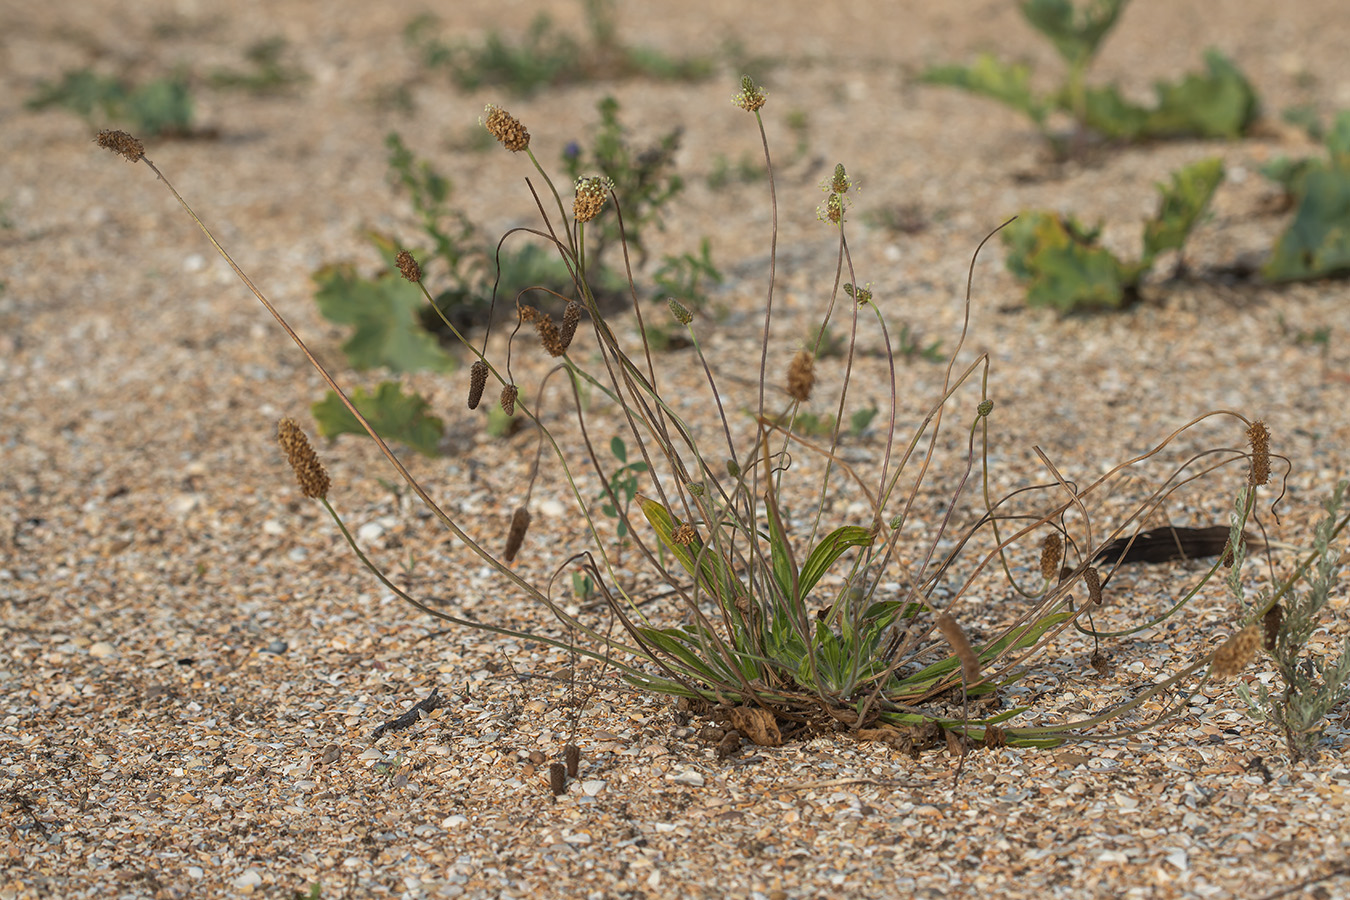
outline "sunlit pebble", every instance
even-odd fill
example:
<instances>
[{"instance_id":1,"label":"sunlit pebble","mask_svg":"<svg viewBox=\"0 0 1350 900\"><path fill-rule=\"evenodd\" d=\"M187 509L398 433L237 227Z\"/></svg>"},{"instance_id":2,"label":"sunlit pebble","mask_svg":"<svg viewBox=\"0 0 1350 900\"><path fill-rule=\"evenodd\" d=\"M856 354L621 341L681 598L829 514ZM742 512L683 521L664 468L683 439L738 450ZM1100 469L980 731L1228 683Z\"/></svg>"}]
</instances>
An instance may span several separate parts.
<instances>
[{"instance_id":1,"label":"sunlit pebble","mask_svg":"<svg viewBox=\"0 0 1350 900\"><path fill-rule=\"evenodd\" d=\"M206 265L206 261L204 255L194 253L188 255L183 258L182 263L183 271L191 273L201 271Z\"/></svg>"}]
</instances>

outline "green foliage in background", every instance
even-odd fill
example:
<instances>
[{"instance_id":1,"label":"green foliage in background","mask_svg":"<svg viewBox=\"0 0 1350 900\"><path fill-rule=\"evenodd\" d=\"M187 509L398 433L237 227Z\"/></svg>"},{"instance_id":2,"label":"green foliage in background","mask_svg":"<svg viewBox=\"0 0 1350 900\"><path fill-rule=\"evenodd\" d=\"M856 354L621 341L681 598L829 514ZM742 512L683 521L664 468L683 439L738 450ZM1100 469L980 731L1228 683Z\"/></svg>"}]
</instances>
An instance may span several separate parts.
<instances>
[{"instance_id":1,"label":"green foliage in background","mask_svg":"<svg viewBox=\"0 0 1350 900\"><path fill-rule=\"evenodd\" d=\"M1262 273L1272 281L1304 280L1350 273L1350 111L1342 111L1326 135L1327 158L1292 161L1282 157L1265 168L1265 174L1282 184L1296 205L1293 221L1278 241Z\"/></svg>"},{"instance_id":2,"label":"green foliage in background","mask_svg":"<svg viewBox=\"0 0 1350 900\"><path fill-rule=\"evenodd\" d=\"M398 381L384 381L379 384L373 394L359 387L352 391L350 397L355 406L385 440L399 442L427 456L439 455L438 445L444 433L444 422L439 418L428 414L429 402L414 392L404 394ZM331 438L341 434L366 434L365 430L333 391L329 391L324 400L313 405L311 410L322 436Z\"/></svg>"},{"instance_id":3,"label":"green foliage in background","mask_svg":"<svg viewBox=\"0 0 1350 900\"><path fill-rule=\"evenodd\" d=\"M1024 213L1001 232L1008 269L1027 285L1027 303L1032 306L1048 306L1063 312L1119 308L1135 301L1141 280L1152 267L1158 254L1166 250L1180 251L1223 177L1222 161L1215 157L1192 164L1173 174L1170 185L1157 185L1161 196L1158 213L1144 225L1143 256L1138 262L1127 263L1099 244L1100 226L1089 229L1071 218L1040 210Z\"/></svg>"},{"instance_id":4,"label":"green foliage in background","mask_svg":"<svg viewBox=\"0 0 1350 900\"><path fill-rule=\"evenodd\" d=\"M100 75L88 69L66 71L60 82L40 82L37 91L25 101L28 109L63 108L71 110L92 124L107 122L125 123L143 136L181 136L190 133L193 119L193 103L185 74L180 73L133 86L119 79Z\"/></svg>"},{"instance_id":5,"label":"green foliage in background","mask_svg":"<svg viewBox=\"0 0 1350 900\"><path fill-rule=\"evenodd\" d=\"M1003 62L988 54L981 55L971 66L945 65L928 68L921 78L927 83L951 86L993 99L1028 116L1060 154L1069 150L1069 141L1051 130L1050 113L1059 111L1071 117L1079 134L1090 131L1111 139L1135 141L1151 138L1192 137L1237 138L1249 128L1259 114L1259 102L1249 82L1235 65L1215 49L1206 52L1206 71L1189 74L1177 83L1159 82L1155 85L1156 100L1151 107L1128 102L1114 85L1088 87L1085 76L1103 41L1122 13L1127 0L1097 0L1079 8L1068 0L1026 0L1019 6L1027 22L1051 41L1068 69L1060 87L1045 96L1035 92L1031 84L1031 71L1027 65Z\"/></svg>"}]
</instances>

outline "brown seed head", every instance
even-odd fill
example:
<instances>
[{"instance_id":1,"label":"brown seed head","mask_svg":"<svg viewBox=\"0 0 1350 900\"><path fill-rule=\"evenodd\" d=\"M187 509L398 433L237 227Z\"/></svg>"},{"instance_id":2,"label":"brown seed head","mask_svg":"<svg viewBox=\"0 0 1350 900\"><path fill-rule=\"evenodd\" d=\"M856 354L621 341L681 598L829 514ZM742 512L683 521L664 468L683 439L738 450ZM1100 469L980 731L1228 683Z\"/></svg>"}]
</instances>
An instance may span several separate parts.
<instances>
[{"instance_id":1,"label":"brown seed head","mask_svg":"<svg viewBox=\"0 0 1350 900\"><path fill-rule=\"evenodd\" d=\"M1088 590L1090 603L1101 606L1103 602L1102 589L1102 584L1099 572L1095 567L1088 567L1084 573L1084 582Z\"/></svg>"},{"instance_id":2,"label":"brown seed head","mask_svg":"<svg viewBox=\"0 0 1350 900\"><path fill-rule=\"evenodd\" d=\"M513 152L523 151L529 147L530 135L518 119L495 105L488 104L486 108L487 117L484 123L487 130L507 149Z\"/></svg>"},{"instance_id":3,"label":"brown seed head","mask_svg":"<svg viewBox=\"0 0 1350 900\"><path fill-rule=\"evenodd\" d=\"M564 311L560 333L563 351L566 351L573 339L580 321L582 310L582 304L575 300L570 300Z\"/></svg>"},{"instance_id":4,"label":"brown seed head","mask_svg":"<svg viewBox=\"0 0 1350 900\"><path fill-rule=\"evenodd\" d=\"M540 338L543 347L550 356L557 357L565 354L566 346L562 339L562 335L557 325L549 315L541 311L534 317L534 324Z\"/></svg>"},{"instance_id":5,"label":"brown seed head","mask_svg":"<svg viewBox=\"0 0 1350 900\"><path fill-rule=\"evenodd\" d=\"M1043 542L1040 566L1043 577L1047 582L1056 579L1059 571L1060 564L1063 558L1063 543L1058 531L1047 534Z\"/></svg>"},{"instance_id":6,"label":"brown seed head","mask_svg":"<svg viewBox=\"0 0 1350 900\"><path fill-rule=\"evenodd\" d=\"M574 778L577 777L579 771L580 751L579 747L574 744L567 744L564 749L564 758L567 776Z\"/></svg>"},{"instance_id":7,"label":"brown seed head","mask_svg":"<svg viewBox=\"0 0 1350 900\"><path fill-rule=\"evenodd\" d=\"M609 178L601 176L578 177L574 202L574 218L581 223L589 222L598 216L605 204L610 192L614 188L614 184Z\"/></svg>"},{"instance_id":8,"label":"brown seed head","mask_svg":"<svg viewBox=\"0 0 1350 900\"><path fill-rule=\"evenodd\" d=\"M741 90L732 99L733 103L748 112L755 112L765 105L767 95L765 91L755 83L751 77L747 75L741 78Z\"/></svg>"},{"instance_id":9,"label":"brown seed head","mask_svg":"<svg viewBox=\"0 0 1350 900\"><path fill-rule=\"evenodd\" d=\"M1247 436L1251 447L1251 462L1248 479L1250 486L1264 485L1268 482L1270 473L1269 438L1269 431L1262 421L1252 422L1247 432Z\"/></svg>"},{"instance_id":10,"label":"brown seed head","mask_svg":"<svg viewBox=\"0 0 1350 900\"><path fill-rule=\"evenodd\" d=\"M486 362L480 358L472 364L470 374L470 385L468 399L468 408L472 410L477 408L482 398L489 372L489 368Z\"/></svg>"},{"instance_id":11,"label":"brown seed head","mask_svg":"<svg viewBox=\"0 0 1350 900\"><path fill-rule=\"evenodd\" d=\"M504 385L500 395L500 407L507 416L513 416L519 391L518 386L512 383Z\"/></svg>"},{"instance_id":12,"label":"brown seed head","mask_svg":"<svg viewBox=\"0 0 1350 900\"><path fill-rule=\"evenodd\" d=\"M1263 630L1263 646L1269 652L1274 652L1280 630L1283 623L1283 608L1277 603L1264 614L1262 622Z\"/></svg>"},{"instance_id":13,"label":"brown seed head","mask_svg":"<svg viewBox=\"0 0 1350 900\"><path fill-rule=\"evenodd\" d=\"M1215 652L1211 668L1211 676L1221 679L1237 675L1252 661L1263 642L1263 626L1252 624L1233 635Z\"/></svg>"},{"instance_id":14,"label":"brown seed head","mask_svg":"<svg viewBox=\"0 0 1350 900\"><path fill-rule=\"evenodd\" d=\"M787 375L787 392L796 402L804 402L808 400L815 381L814 368L814 359L810 351L804 349L797 352L790 363Z\"/></svg>"},{"instance_id":15,"label":"brown seed head","mask_svg":"<svg viewBox=\"0 0 1350 900\"><path fill-rule=\"evenodd\" d=\"M946 611L937 616L936 625L960 661L964 680L968 684L979 680L981 673L979 659L959 625Z\"/></svg>"},{"instance_id":16,"label":"brown seed head","mask_svg":"<svg viewBox=\"0 0 1350 900\"><path fill-rule=\"evenodd\" d=\"M101 130L95 140L99 146L122 156L129 161L135 163L144 158L144 147L143 143L126 132L118 130Z\"/></svg>"},{"instance_id":17,"label":"brown seed head","mask_svg":"<svg viewBox=\"0 0 1350 900\"><path fill-rule=\"evenodd\" d=\"M817 209L817 216L819 220L828 222L837 225L844 221L844 210L845 206L843 196L832 192L827 199L825 206Z\"/></svg>"},{"instance_id":18,"label":"brown seed head","mask_svg":"<svg viewBox=\"0 0 1350 900\"><path fill-rule=\"evenodd\" d=\"M408 281L414 283L420 283L422 276L420 265L408 250L400 250L396 257L396 265L403 277Z\"/></svg>"},{"instance_id":19,"label":"brown seed head","mask_svg":"<svg viewBox=\"0 0 1350 900\"><path fill-rule=\"evenodd\" d=\"M549 778L550 788L554 796L562 795L566 789L566 772L564 764L555 762L550 764L549 773Z\"/></svg>"},{"instance_id":20,"label":"brown seed head","mask_svg":"<svg viewBox=\"0 0 1350 900\"><path fill-rule=\"evenodd\" d=\"M514 561L521 547L531 521L531 513L523 506L516 509L513 515L503 556L504 560L509 563Z\"/></svg>"},{"instance_id":21,"label":"brown seed head","mask_svg":"<svg viewBox=\"0 0 1350 900\"><path fill-rule=\"evenodd\" d=\"M676 544L682 546L688 546L694 544L698 539L697 533L693 526L687 523L682 523L672 533L672 541Z\"/></svg>"},{"instance_id":22,"label":"brown seed head","mask_svg":"<svg viewBox=\"0 0 1350 900\"><path fill-rule=\"evenodd\" d=\"M326 498L330 485L329 476L303 432L293 418L283 418L278 422L277 439L286 456L304 496L317 499Z\"/></svg>"},{"instance_id":23,"label":"brown seed head","mask_svg":"<svg viewBox=\"0 0 1350 900\"><path fill-rule=\"evenodd\" d=\"M692 321L693 317L692 312L674 297L667 297L667 303L673 317L682 325L689 325Z\"/></svg>"}]
</instances>

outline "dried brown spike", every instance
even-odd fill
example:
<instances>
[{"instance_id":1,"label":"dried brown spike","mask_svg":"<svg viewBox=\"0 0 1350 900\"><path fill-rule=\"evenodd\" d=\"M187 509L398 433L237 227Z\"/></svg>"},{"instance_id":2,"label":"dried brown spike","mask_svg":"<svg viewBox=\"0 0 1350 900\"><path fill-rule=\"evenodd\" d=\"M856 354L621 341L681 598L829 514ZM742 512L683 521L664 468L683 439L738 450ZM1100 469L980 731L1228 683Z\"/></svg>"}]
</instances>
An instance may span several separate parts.
<instances>
[{"instance_id":1,"label":"dried brown spike","mask_svg":"<svg viewBox=\"0 0 1350 900\"><path fill-rule=\"evenodd\" d=\"M747 75L742 77L741 84L741 90L733 98L731 102L748 112L754 112L763 107L766 101L766 92Z\"/></svg>"},{"instance_id":2,"label":"dried brown spike","mask_svg":"<svg viewBox=\"0 0 1350 900\"><path fill-rule=\"evenodd\" d=\"M144 147L143 143L126 132L118 130L101 130L95 141L99 146L122 156L129 161L135 163L144 157Z\"/></svg>"},{"instance_id":3,"label":"dried brown spike","mask_svg":"<svg viewBox=\"0 0 1350 900\"><path fill-rule=\"evenodd\" d=\"M485 108L488 114L484 124L487 130L507 149L513 152L523 151L529 147L530 139L529 133L518 119L497 106L490 104Z\"/></svg>"},{"instance_id":4,"label":"dried brown spike","mask_svg":"<svg viewBox=\"0 0 1350 900\"><path fill-rule=\"evenodd\" d=\"M790 363L787 376L787 393L798 402L806 402L809 398L815 380L814 369L814 359L810 351L804 349L797 352Z\"/></svg>"},{"instance_id":5,"label":"dried brown spike","mask_svg":"<svg viewBox=\"0 0 1350 900\"><path fill-rule=\"evenodd\" d=\"M468 398L468 409L476 409L480 402L485 388L489 370L487 363L480 358L473 363L470 374L470 386Z\"/></svg>"},{"instance_id":6,"label":"dried brown spike","mask_svg":"<svg viewBox=\"0 0 1350 900\"><path fill-rule=\"evenodd\" d=\"M422 276L420 265L408 250L400 250L396 257L396 265L403 277L408 281L414 283L420 283Z\"/></svg>"},{"instance_id":7,"label":"dried brown spike","mask_svg":"<svg viewBox=\"0 0 1350 900\"><path fill-rule=\"evenodd\" d=\"M565 309L560 330L560 339L563 352L567 350L574 337L581 318L582 307L581 303L575 300L570 300Z\"/></svg>"},{"instance_id":8,"label":"dried brown spike","mask_svg":"<svg viewBox=\"0 0 1350 900\"><path fill-rule=\"evenodd\" d=\"M1215 653L1211 667L1211 675L1216 678L1227 678L1237 675L1252 661L1263 642L1263 626L1254 624L1248 626L1231 637L1221 645Z\"/></svg>"},{"instance_id":9,"label":"dried brown spike","mask_svg":"<svg viewBox=\"0 0 1350 900\"><path fill-rule=\"evenodd\" d=\"M566 789L566 773L565 766L561 763L553 762L549 768L549 777L550 789L555 797L564 793Z\"/></svg>"},{"instance_id":10,"label":"dried brown spike","mask_svg":"<svg viewBox=\"0 0 1350 900\"><path fill-rule=\"evenodd\" d=\"M1056 579L1060 570L1060 564L1063 558L1063 543L1058 531L1047 534L1043 542L1040 566L1043 577L1046 581L1051 581Z\"/></svg>"},{"instance_id":11,"label":"dried brown spike","mask_svg":"<svg viewBox=\"0 0 1350 900\"><path fill-rule=\"evenodd\" d=\"M504 560L509 563L514 561L521 547L531 521L531 515L526 507L522 506L516 509L513 515L503 556Z\"/></svg>"},{"instance_id":12,"label":"dried brown spike","mask_svg":"<svg viewBox=\"0 0 1350 900\"><path fill-rule=\"evenodd\" d=\"M329 476L303 432L293 418L283 418L277 424L277 439L291 466L304 496L319 499L326 498L330 485Z\"/></svg>"},{"instance_id":13,"label":"dried brown spike","mask_svg":"<svg viewBox=\"0 0 1350 900\"><path fill-rule=\"evenodd\" d=\"M1226 568L1232 568L1235 563L1235 555L1231 537L1226 543L1220 559L1221 565Z\"/></svg>"},{"instance_id":14,"label":"dried brown spike","mask_svg":"<svg viewBox=\"0 0 1350 900\"><path fill-rule=\"evenodd\" d=\"M591 221L599 215L609 196L609 192L614 188L614 184L609 178L602 176L578 177L574 202L574 217L576 221L583 223Z\"/></svg>"},{"instance_id":15,"label":"dried brown spike","mask_svg":"<svg viewBox=\"0 0 1350 900\"><path fill-rule=\"evenodd\" d=\"M555 357L562 356L566 349L560 330L552 318L545 313L539 312L534 319L534 325L540 337L542 346L549 355Z\"/></svg>"},{"instance_id":16,"label":"dried brown spike","mask_svg":"<svg viewBox=\"0 0 1350 900\"><path fill-rule=\"evenodd\" d=\"M1274 651L1280 630L1283 623L1283 610L1281 605L1277 603L1265 613L1262 620L1263 632L1263 647L1270 652Z\"/></svg>"},{"instance_id":17,"label":"dried brown spike","mask_svg":"<svg viewBox=\"0 0 1350 900\"><path fill-rule=\"evenodd\" d=\"M507 416L514 416L515 406L519 390L516 384L511 383L504 385L500 397L500 406Z\"/></svg>"},{"instance_id":18,"label":"dried brown spike","mask_svg":"<svg viewBox=\"0 0 1350 900\"><path fill-rule=\"evenodd\" d=\"M688 546L693 544L699 539L696 530L689 523L683 523L674 529L671 538L674 543L681 546Z\"/></svg>"},{"instance_id":19,"label":"dried brown spike","mask_svg":"<svg viewBox=\"0 0 1350 900\"><path fill-rule=\"evenodd\" d=\"M1088 567L1084 573L1084 582L1089 594L1089 598L1092 603L1099 606L1103 603L1102 588L1102 584L1099 572L1095 567Z\"/></svg>"},{"instance_id":20,"label":"dried brown spike","mask_svg":"<svg viewBox=\"0 0 1350 900\"><path fill-rule=\"evenodd\" d=\"M564 749L564 757L566 772L568 776L573 778L577 777L579 769L580 754L580 750L578 746L574 744L567 744Z\"/></svg>"},{"instance_id":21,"label":"dried brown spike","mask_svg":"<svg viewBox=\"0 0 1350 900\"><path fill-rule=\"evenodd\" d=\"M1247 431L1247 435L1251 448L1251 461L1248 479L1250 486L1264 485L1268 482L1270 473L1269 438L1269 431L1262 421L1258 420L1252 423Z\"/></svg>"},{"instance_id":22,"label":"dried brown spike","mask_svg":"<svg viewBox=\"0 0 1350 900\"><path fill-rule=\"evenodd\" d=\"M959 625L945 610L936 619L937 627L952 648L955 655L960 659L964 681L968 684L980 680L981 671L978 657L974 651Z\"/></svg>"}]
</instances>

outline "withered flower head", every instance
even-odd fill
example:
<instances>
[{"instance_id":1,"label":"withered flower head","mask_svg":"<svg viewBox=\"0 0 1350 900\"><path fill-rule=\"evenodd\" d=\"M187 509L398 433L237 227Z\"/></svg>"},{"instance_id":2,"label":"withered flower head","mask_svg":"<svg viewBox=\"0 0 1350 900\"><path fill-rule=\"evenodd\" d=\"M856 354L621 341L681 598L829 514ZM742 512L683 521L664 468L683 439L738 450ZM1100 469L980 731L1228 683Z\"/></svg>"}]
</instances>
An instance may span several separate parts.
<instances>
[{"instance_id":1,"label":"withered flower head","mask_svg":"<svg viewBox=\"0 0 1350 900\"><path fill-rule=\"evenodd\" d=\"M414 283L420 282L422 277L420 266L411 253L406 250L400 250L396 257L396 265L403 277L408 281Z\"/></svg>"},{"instance_id":2,"label":"withered flower head","mask_svg":"<svg viewBox=\"0 0 1350 900\"><path fill-rule=\"evenodd\" d=\"M541 343L546 352L551 356L556 357L563 355L567 349L562 339L562 335L557 325L547 313L539 311L534 318L534 325L540 337Z\"/></svg>"},{"instance_id":3,"label":"withered flower head","mask_svg":"<svg viewBox=\"0 0 1350 900\"><path fill-rule=\"evenodd\" d=\"M960 660L963 677L968 684L979 680L981 676L979 659L959 625L950 614L944 611L938 615L936 622L937 628L950 645L955 656Z\"/></svg>"},{"instance_id":4,"label":"withered flower head","mask_svg":"<svg viewBox=\"0 0 1350 900\"><path fill-rule=\"evenodd\" d=\"M697 533L693 526L687 523L683 523L674 529L671 540L676 544L682 546L688 546L694 544L698 539Z\"/></svg>"},{"instance_id":5,"label":"withered flower head","mask_svg":"<svg viewBox=\"0 0 1350 900\"><path fill-rule=\"evenodd\" d=\"M614 189L614 183L608 177L600 176L578 177L574 202L574 218L581 223L589 222L598 216L605 204L610 192Z\"/></svg>"},{"instance_id":6,"label":"withered flower head","mask_svg":"<svg viewBox=\"0 0 1350 900\"><path fill-rule=\"evenodd\" d=\"M514 416L515 406L519 391L518 386L513 383L504 385L500 395L500 406L507 416Z\"/></svg>"},{"instance_id":7,"label":"withered flower head","mask_svg":"<svg viewBox=\"0 0 1350 900\"><path fill-rule=\"evenodd\" d=\"M1047 534L1043 542L1040 566L1043 577L1046 581L1052 581L1057 578L1063 556L1063 542L1058 531Z\"/></svg>"},{"instance_id":8,"label":"withered flower head","mask_svg":"<svg viewBox=\"0 0 1350 900\"><path fill-rule=\"evenodd\" d=\"M531 515L526 507L522 506L517 508L514 512L507 538L506 546L502 557L508 563L513 562L522 546L526 533L531 522Z\"/></svg>"},{"instance_id":9,"label":"withered flower head","mask_svg":"<svg viewBox=\"0 0 1350 900\"><path fill-rule=\"evenodd\" d=\"M554 762L550 764L549 774L550 786L553 795L557 796L563 794L566 790L566 769L563 763Z\"/></svg>"},{"instance_id":10,"label":"withered flower head","mask_svg":"<svg viewBox=\"0 0 1350 900\"><path fill-rule=\"evenodd\" d=\"M847 283L843 286L846 293L861 307L873 301L873 294L870 288L861 286L856 286L850 283Z\"/></svg>"},{"instance_id":11,"label":"withered flower head","mask_svg":"<svg viewBox=\"0 0 1350 900\"><path fill-rule=\"evenodd\" d=\"M489 372L489 368L486 362L480 358L475 361L471 367L470 378L470 386L468 398L468 406L471 410L477 408L482 398Z\"/></svg>"},{"instance_id":12,"label":"withered flower head","mask_svg":"<svg viewBox=\"0 0 1350 900\"><path fill-rule=\"evenodd\" d=\"M808 400L815 381L814 366L814 359L810 351L804 349L797 352L790 363L787 376L787 393L798 402L804 402Z\"/></svg>"},{"instance_id":13,"label":"withered flower head","mask_svg":"<svg viewBox=\"0 0 1350 900\"><path fill-rule=\"evenodd\" d=\"M326 498L330 485L330 478L304 433L294 419L284 418L278 422L277 439L291 466L304 496L317 499Z\"/></svg>"},{"instance_id":14,"label":"withered flower head","mask_svg":"<svg viewBox=\"0 0 1350 900\"><path fill-rule=\"evenodd\" d=\"M570 347L580 321L582 309L582 304L576 300L570 300L564 311L560 333L561 346L564 352Z\"/></svg>"},{"instance_id":15,"label":"withered flower head","mask_svg":"<svg viewBox=\"0 0 1350 900\"><path fill-rule=\"evenodd\" d=\"M95 141L99 146L122 156L129 161L135 163L144 157L144 146L142 142L126 132L118 130L101 130Z\"/></svg>"},{"instance_id":16,"label":"withered flower head","mask_svg":"<svg viewBox=\"0 0 1350 900\"><path fill-rule=\"evenodd\" d=\"M1222 644L1215 653L1211 667L1211 675L1216 678L1227 678L1237 675L1251 662L1264 639L1264 628L1260 625L1252 624L1232 636Z\"/></svg>"},{"instance_id":17,"label":"withered flower head","mask_svg":"<svg viewBox=\"0 0 1350 900\"><path fill-rule=\"evenodd\" d=\"M530 135L518 119L499 107L489 103L486 107L487 117L484 123L487 130L507 149L513 152L523 151L529 147Z\"/></svg>"},{"instance_id":18,"label":"withered flower head","mask_svg":"<svg viewBox=\"0 0 1350 900\"><path fill-rule=\"evenodd\" d=\"M843 222L845 205L843 195L831 193L824 206L817 209L817 218L821 221L837 225Z\"/></svg>"},{"instance_id":19,"label":"withered flower head","mask_svg":"<svg viewBox=\"0 0 1350 900\"><path fill-rule=\"evenodd\" d=\"M767 94L763 89L756 84L750 76L746 75L741 78L741 90L732 99L732 103L748 112L755 112L765 105Z\"/></svg>"},{"instance_id":20,"label":"withered flower head","mask_svg":"<svg viewBox=\"0 0 1350 900\"><path fill-rule=\"evenodd\" d=\"M1270 473L1269 432L1263 422L1258 420L1252 423L1247 431L1247 435L1251 448L1251 462L1248 479L1250 486L1264 485L1268 482Z\"/></svg>"},{"instance_id":21,"label":"withered flower head","mask_svg":"<svg viewBox=\"0 0 1350 900\"><path fill-rule=\"evenodd\" d=\"M574 778L578 775L580 758L580 749L577 745L568 743L564 749L564 758L567 775Z\"/></svg>"},{"instance_id":22,"label":"withered flower head","mask_svg":"<svg viewBox=\"0 0 1350 900\"><path fill-rule=\"evenodd\" d=\"M1098 570L1094 567L1089 566L1084 573L1084 581L1088 591L1090 602L1096 605L1103 604L1102 583Z\"/></svg>"}]
</instances>

